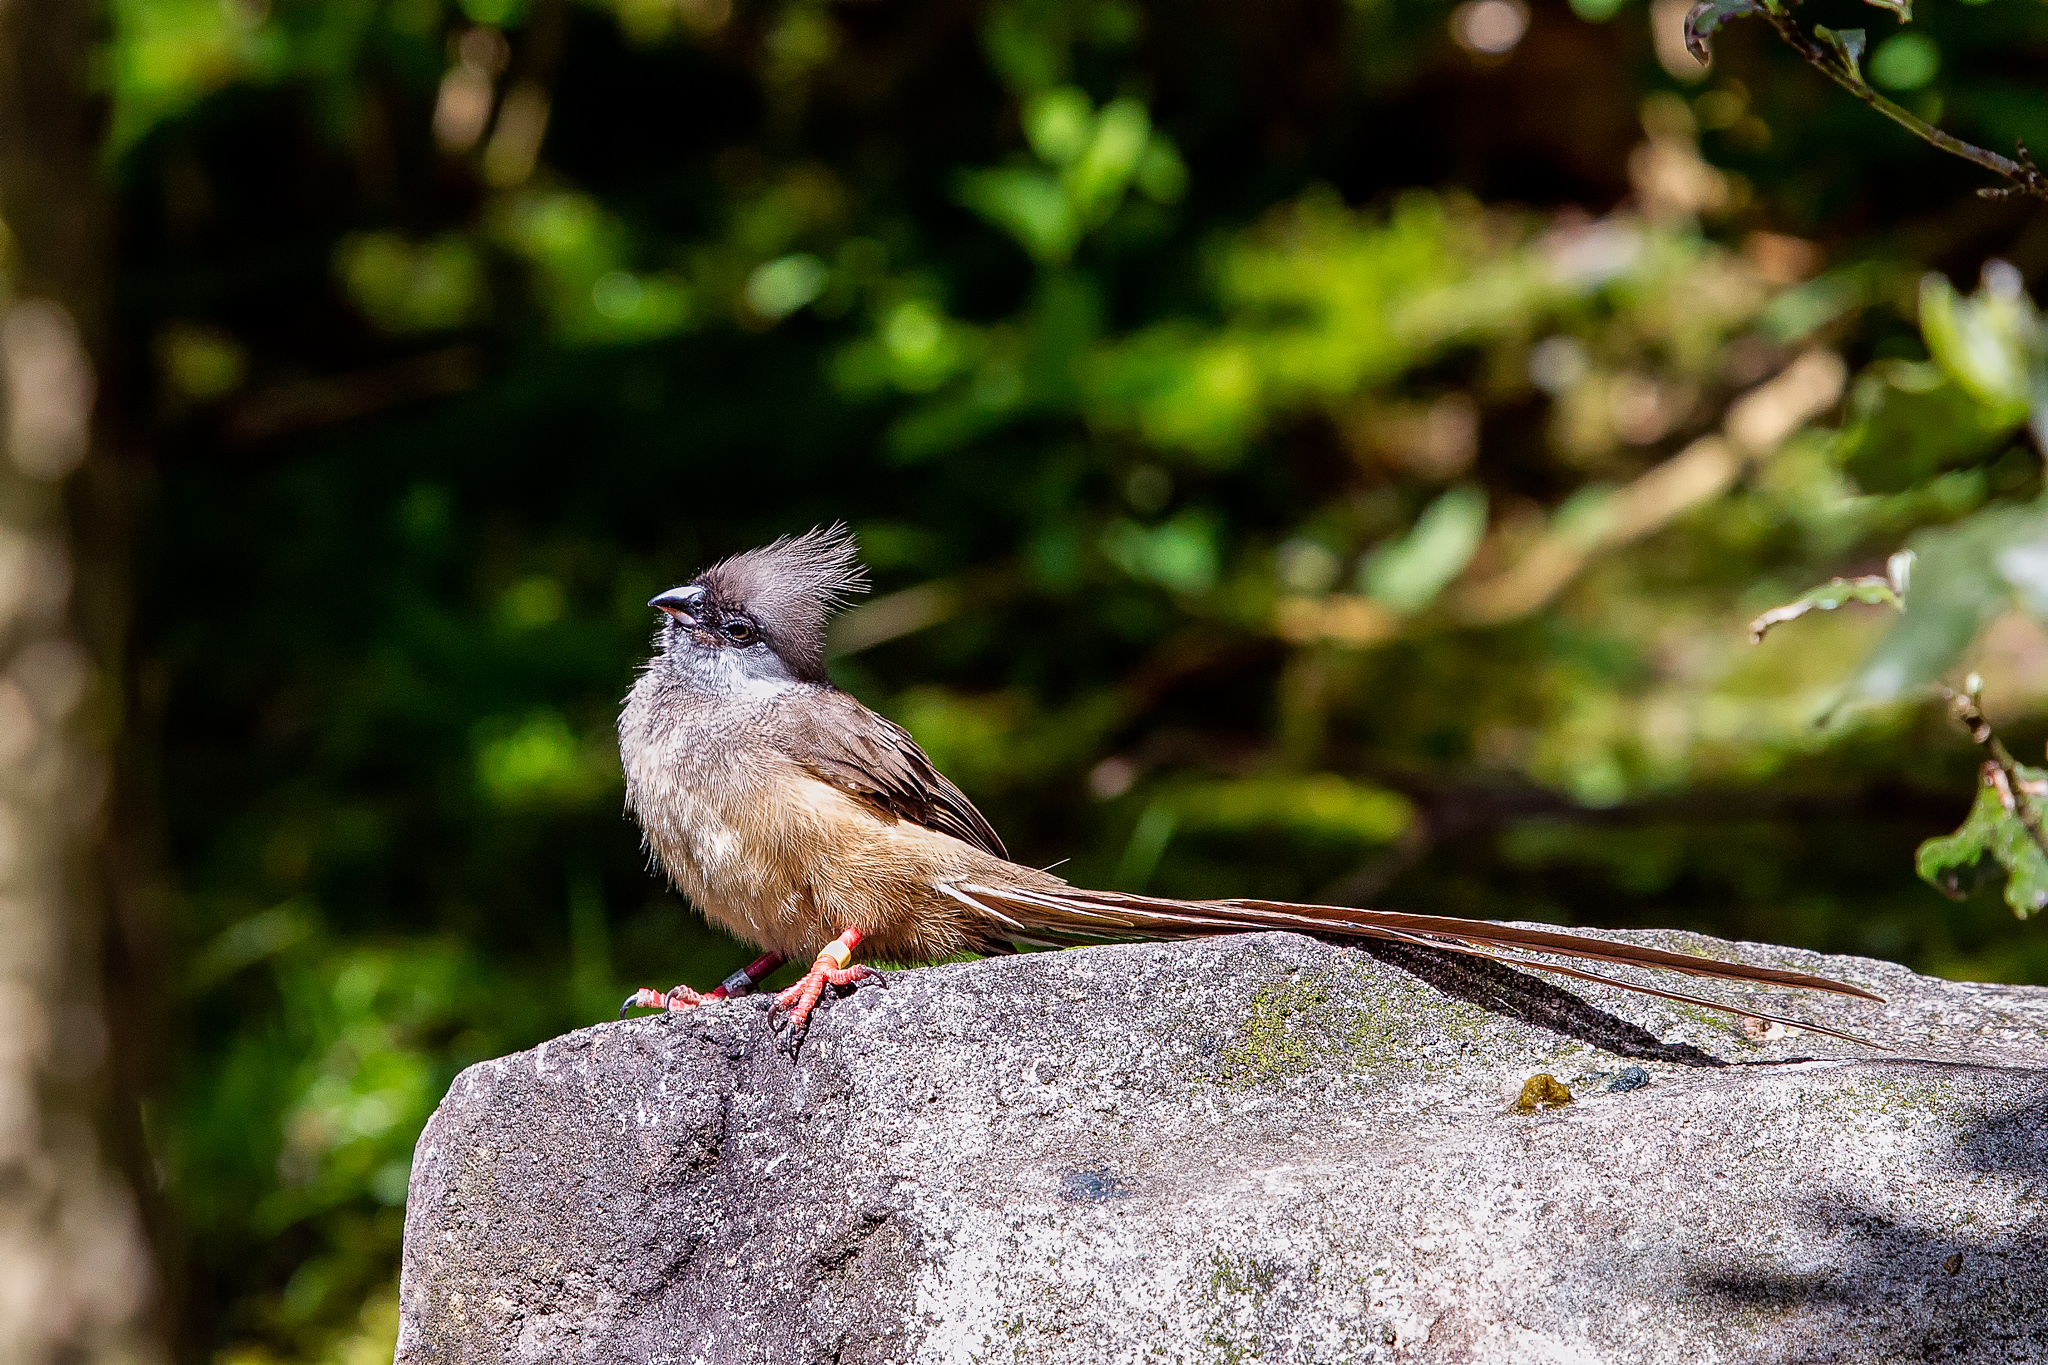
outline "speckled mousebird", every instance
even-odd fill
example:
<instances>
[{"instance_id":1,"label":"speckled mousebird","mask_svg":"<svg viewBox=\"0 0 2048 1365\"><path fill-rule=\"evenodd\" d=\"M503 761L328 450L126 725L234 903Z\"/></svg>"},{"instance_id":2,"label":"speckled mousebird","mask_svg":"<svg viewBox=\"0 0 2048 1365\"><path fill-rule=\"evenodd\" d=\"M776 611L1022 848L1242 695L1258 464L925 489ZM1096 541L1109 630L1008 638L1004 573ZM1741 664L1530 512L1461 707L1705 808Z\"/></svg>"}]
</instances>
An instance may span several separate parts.
<instances>
[{"instance_id":1,"label":"speckled mousebird","mask_svg":"<svg viewBox=\"0 0 2048 1365\"><path fill-rule=\"evenodd\" d=\"M816 955L806 975L776 998L791 1040L801 1037L827 986L850 987L877 974L852 960L857 950L898 962L928 961L959 953L1288 929L1325 938L1391 940L1462 952L1861 1041L1819 1026L1523 956L1527 953L1879 999L1854 986L1806 973L1717 961L1625 942L1438 916L1251 900L1187 901L1081 888L1010 859L994 828L905 731L830 683L824 667L825 631L833 611L866 586L853 538L835 525L727 558L650 602L662 615L655 652L629 693L618 724L628 806L673 882L711 922L764 950L764 957L711 992L639 990L624 1005L681 1010L745 991L786 961Z\"/></svg>"}]
</instances>

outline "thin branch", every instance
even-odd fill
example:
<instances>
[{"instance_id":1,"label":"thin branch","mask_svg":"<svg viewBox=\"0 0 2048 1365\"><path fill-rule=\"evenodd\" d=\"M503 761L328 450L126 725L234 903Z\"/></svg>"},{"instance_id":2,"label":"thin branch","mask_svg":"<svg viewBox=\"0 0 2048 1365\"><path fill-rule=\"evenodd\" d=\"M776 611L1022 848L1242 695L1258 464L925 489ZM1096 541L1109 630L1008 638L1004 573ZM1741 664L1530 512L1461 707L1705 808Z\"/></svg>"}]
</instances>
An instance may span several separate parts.
<instances>
[{"instance_id":1,"label":"thin branch","mask_svg":"<svg viewBox=\"0 0 2048 1365\"><path fill-rule=\"evenodd\" d=\"M1989 755L1984 765L1984 780L1995 788L2004 807L2016 817L2044 856L2048 856L2048 831L2044 831L2042 814L2037 798L2048 794L2040 782L2026 777L2015 758L1997 735L1983 713L1974 690L1962 691L1942 687L1938 690L1945 697L1951 714Z\"/></svg>"},{"instance_id":2,"label":"thin branch","mask_svg":"<svg viewBox=\"0 0 2048 1365\"><path fill-rule=\"evenodd\" d=\"M1875 91L1842 50L1807 33L1798 25L1791 12L1798 0L1762 0L1752 12L1761 15L1800 57L1860 101L1933 146L1975 164L2011 182L2009 186L1980 189L1977 194L1988 199L2024 196L2048 200L2048 177L2035 164L2023 141L2017 144L2017 158L2009 158L1957 138ZM1694 23L1714 0L1703 0L1687 18L1688 42L1704 63L1704 45L1693 33ZM1701 35L1711 30L1711 26L1701 26Z\"/></svg>"}]
</instances>

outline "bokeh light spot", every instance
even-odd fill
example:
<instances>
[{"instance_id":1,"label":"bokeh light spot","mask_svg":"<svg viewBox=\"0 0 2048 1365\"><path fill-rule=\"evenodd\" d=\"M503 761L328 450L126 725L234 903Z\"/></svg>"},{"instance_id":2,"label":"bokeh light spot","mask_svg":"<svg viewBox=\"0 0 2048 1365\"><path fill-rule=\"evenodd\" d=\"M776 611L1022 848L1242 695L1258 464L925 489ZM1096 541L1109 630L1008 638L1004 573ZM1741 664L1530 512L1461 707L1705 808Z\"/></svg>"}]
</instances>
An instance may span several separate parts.
<instances>
[{"instance_id":1,"label":"bokeh light spot","mask_svg":"<svg viewBox=\"0 0 2048 1365\"><path fill-rule=\"evenodd\" d=\"M1460 45L1469 51L1488 56L1501 56L1512 50L1526 34L1530 18L1528 7L1519 0L1470 0L1453 11L1451 23L1453 36Z\"/></svg>"},{"instance_id":2,"label":"bokeh light spot","mask_svg":"<svg viewBox=\"0 0 2048 1365\"><path fill-rule=\"evenodd\" d=\"M1940 51L1934 40L1922 32L1899 33L1882 43L1868 60L1869 77L1877 84L1893 90L1905 91L1919 89L1933 79L1940 66Z\"/></svg>"}]
</instances>

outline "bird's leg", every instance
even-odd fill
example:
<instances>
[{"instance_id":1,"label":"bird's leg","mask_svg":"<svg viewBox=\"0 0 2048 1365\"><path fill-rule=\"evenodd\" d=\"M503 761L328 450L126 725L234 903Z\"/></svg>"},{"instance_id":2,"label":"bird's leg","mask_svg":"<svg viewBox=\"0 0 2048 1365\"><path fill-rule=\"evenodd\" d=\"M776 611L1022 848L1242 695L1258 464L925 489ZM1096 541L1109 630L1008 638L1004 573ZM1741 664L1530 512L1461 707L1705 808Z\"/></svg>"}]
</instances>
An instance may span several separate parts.
<instances>
[{"instance_id":1,"label":"bird's leg","mask_svg":"<svg viewBox=\"0 0 2048 1365\"><path fill-rule=\"evenodd\" d=\"M685 985L679 985L664 994L642 987L627 998L620 1008L621 1019L632 1008L656 1008L674 1012L682 1012L714 1001L745 995L788 960L782 955L770 952L732 975L710 992L701 994Z\"/></svg>"},{"instance_id":2,"label":"bird's leg","mask_svg":"<svg viewBox=\"0 0 2048 1365\"><path fill-rule=\"evenodd\" d=\"M790 1039L802 1038L810 1016L821 998L826 986L851 986L868 979L880 979L879 973L864 965L850 965L854 953L865 937L863 930L849 928L821 951L805 976L778 995L772 1011L789 1010L787 1024Z\"/></svg>"}]
</instances>

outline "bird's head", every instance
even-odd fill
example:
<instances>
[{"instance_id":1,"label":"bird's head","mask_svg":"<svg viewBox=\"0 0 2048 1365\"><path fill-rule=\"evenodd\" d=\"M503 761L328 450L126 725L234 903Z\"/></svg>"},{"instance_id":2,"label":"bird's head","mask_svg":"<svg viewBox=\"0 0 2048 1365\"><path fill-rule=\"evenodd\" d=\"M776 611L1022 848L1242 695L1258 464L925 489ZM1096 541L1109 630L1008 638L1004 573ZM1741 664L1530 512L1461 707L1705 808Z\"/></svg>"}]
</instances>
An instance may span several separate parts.
<instances>
[{"instance_id":1,"label":"bird's head","mask_svg":"<svg viewBox=\"0 0 2048 1365\"><path fill-rule=\"evenodd\" d=\"M736 555L706 569L690 582L657 595L649 604L666 614L659 640L663 659L703 681L721 687L772 686L780 682L825 682L824 656L826 623L848 596L867 590L854 538L842 524L834 524Z\"/></svg>"}]
</instances>

